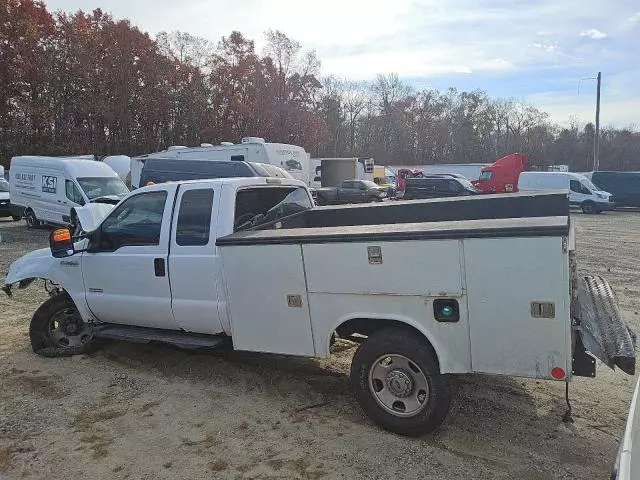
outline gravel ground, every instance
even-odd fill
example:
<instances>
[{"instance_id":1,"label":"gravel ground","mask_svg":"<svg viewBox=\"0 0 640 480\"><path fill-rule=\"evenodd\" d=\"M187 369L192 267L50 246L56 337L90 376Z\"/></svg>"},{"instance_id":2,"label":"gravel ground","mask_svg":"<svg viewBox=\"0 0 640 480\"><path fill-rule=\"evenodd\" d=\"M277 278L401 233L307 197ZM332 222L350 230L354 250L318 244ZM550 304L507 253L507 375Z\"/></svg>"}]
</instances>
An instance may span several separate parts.
<instances>
[{"instance_id":1,"label":"gravel ground","mask_svg":"<svg viewBox=\"0 0 640 480\"><path fill-rule=\"evenodd\" d=\"M566 426L560 419L565 410L563 383L482 376L464 376L455 379L455 405L443 428L436 434L419 439L409 439L381 431L364 416L350 395L346 373L354 348L350 343L336 343L332 359L323 361L221 351L195 354L164 347L113 342L95 355L47 360L31 353L27 335L29 318L46 295L38 283L8 298L0 295L0 478L57 479L79 478L106 479L302 478L512 479L607 479L615 457L635 379L599 365L597 379L575 379L570 390L576 423ZM605 275L618 293L620 306L631 327L640 332L640 236L640 212L614 212L597 216L575 215L580 269ZM47 245L47 230L28 231L23 223L0 220L0 280L13 260L30 250Z\"/></svg>"}]
</instances>

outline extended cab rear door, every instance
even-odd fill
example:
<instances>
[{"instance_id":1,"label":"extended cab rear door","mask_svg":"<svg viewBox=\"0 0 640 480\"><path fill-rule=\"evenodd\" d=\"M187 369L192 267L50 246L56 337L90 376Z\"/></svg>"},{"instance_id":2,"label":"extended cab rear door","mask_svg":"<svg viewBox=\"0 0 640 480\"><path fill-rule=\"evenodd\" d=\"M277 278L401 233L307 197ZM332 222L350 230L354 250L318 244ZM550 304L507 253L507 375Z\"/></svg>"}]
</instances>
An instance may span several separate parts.
<instances>
[{"instance_id":1,"label":"extended cab rear door","mask_svg":"<svg viewBox=\"0 0 640 480\"><path fill-rule=\"evenodd\" d=\"M222 333L223 329L220 320L221 316L226 316L226 306L221 262L216 244L218 208L220 203L221 184L195 183L181 185L177 197L172 223L169 262L172 308L175 320L180 328L190 332L212 334Z\"/></svg>"}]
</instances>

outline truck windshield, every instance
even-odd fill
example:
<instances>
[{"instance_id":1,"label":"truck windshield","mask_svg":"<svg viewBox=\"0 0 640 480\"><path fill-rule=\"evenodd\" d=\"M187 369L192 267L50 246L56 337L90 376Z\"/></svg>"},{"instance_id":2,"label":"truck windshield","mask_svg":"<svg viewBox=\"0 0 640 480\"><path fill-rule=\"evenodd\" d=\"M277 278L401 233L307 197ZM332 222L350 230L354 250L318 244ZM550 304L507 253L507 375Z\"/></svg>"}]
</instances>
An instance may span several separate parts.
<instances>
[{"instance_id":1,"label":"truck windshield","mask_svg":"<svg viewBox=\"0 0 640 480\"><path fill-rule=\"evenodd\" d=\"M301 187L275 188L264 187L247 189L238 191L236 198L236 206L234 222L234 231L244 230L268 224L289 216L312 208L312 202L306 189Z\"/></svg>"},{"instance_id":2,"label":"truck windshield","mask_svg":"<svg viewBox=\"0 0 640 480\"><path fill-rule=\"evenodd\" d=\"M486 171L481 173L478 179L481 181L486 181L491 180L493 176L493 172L489 171Z\"/></svg>"},{"instance_id":3,"label":"truck windshield","mask_svg":"<svg viewBox=\"0 0 640 480\"><path fill-rule=\"evenodd\" d=\"M106 196L119 196L126 195L129 191L126 186L119 177L85 177L81 178L77 178L79 185L90 200Z\"/></svg>"},{"instance_id":4,"label":"truck windshield","mask_svg":"<svg viewBox=\"0 0 640 480\"><path fill-rule=\"evenodd\" d=\"M378 186L375 182L367 180L362 180L364 181L360 181L364 184L369 188L377 188Z\"/></svg>"},{"instance_id":5,"label":"truck windshield","mask_svg":"<svg viewBox=\"0 0 640 480\"><path fill-rule=\"evenodd\" d=\"M583 177L585 178L581 178L581 183L586 187L593 192L600 191L600 188L596 187L587 177Z\"/></svg>"},{"instance_id":6,"label":"truck windshield","mask_svg":"<svg viewBox=\"0 0 640 480\"><path fill-rule=\"evenodd\" d=\"M458 181L468 190L473 191L477 191L475 187L473 185L468 179L464 178L458 178Z\"/></svg>"}]
</instances>

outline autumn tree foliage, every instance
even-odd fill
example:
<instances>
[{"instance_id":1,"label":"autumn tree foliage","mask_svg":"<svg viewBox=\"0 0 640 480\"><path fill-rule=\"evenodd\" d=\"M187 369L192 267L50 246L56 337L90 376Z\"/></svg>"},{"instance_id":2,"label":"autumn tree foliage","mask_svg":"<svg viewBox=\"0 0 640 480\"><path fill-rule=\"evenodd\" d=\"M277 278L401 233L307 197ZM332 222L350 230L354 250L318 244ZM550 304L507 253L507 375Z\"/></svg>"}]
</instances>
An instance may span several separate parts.
<instances>
[{"instance_id":1,"label":"autumn tree foliage","mask_svg":"<svg viewBox=\"0 0 640 480\"><path fill-rule=\"evenodd\" d=\"M100 10L70 14L49 12L42 2L31 0L0 0L0 164L7 166L11 156L23 154L79 155L136 154L157 151L171 145L197 145L203 142L239 141L244 136L261 136L269 141L298 144L315 156L373 156L378 164L417 164L463 162L490 162L507 153L519 151L532 155L537 163L566 163L576 170L589 170L592 160L593 126L574 123L563 129L551 123L545 113L522 102L490 98L484 91L430 90L416 91L395 75L382 75L370 82L354 82L332 77L321 78L320 63L313 51L304 51L301 45L280 31L265 31L266 48L257 51L254 41L234 31L216 43L184 32L162 32L153 39L126 20L117 20ZM608 128L603 131L600 163L603 168L640 169L640 136L633 131Z\"/></svg>"}]
</instances>

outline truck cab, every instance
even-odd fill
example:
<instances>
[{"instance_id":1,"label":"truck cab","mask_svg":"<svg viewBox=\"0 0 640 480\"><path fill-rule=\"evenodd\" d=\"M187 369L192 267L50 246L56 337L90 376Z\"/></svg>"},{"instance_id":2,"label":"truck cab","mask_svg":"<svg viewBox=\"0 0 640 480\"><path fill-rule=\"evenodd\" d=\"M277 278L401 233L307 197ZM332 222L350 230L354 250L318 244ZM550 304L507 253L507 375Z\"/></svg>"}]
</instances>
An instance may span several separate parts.
<instances>
[{"instance_id":1,"label":"truck cab","mask_svg":"<svg viewBox=\"0 0 640 480\"><path fill-rule=\"evenodd\" d=\"M520 173L529 169L530 162L527 156L519 153L515 153L502 157L492 164L483 168L478 179L472 182L477 189L483 193L510 193L518 191L518 180Z\"/></svg>"}]
</instances>

